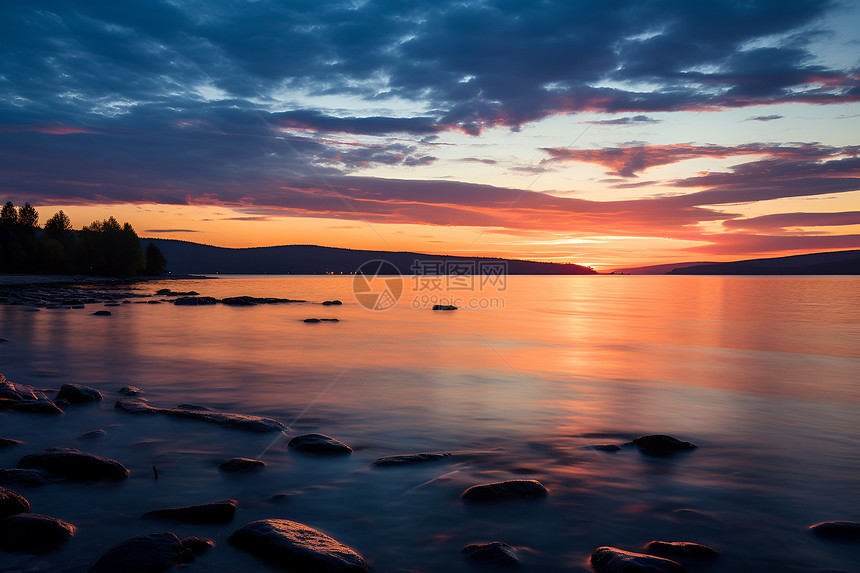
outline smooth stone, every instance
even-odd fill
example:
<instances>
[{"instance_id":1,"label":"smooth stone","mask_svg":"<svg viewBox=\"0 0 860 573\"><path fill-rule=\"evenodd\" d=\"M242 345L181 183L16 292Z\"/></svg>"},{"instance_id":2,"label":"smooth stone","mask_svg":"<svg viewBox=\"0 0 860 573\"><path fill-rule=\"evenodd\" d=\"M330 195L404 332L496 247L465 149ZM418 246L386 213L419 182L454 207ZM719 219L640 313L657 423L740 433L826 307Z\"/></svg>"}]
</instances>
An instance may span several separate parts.
<instances>
[{"instance_id":1,"label":"smooth stone","mask_svg":"<svg viewBox=\"0 0 860 573\"><path fill-rule=\"evenodd\" d=\"M63 414L63 410L52 401L48 400L35 400L31 401L24 401L13 404L12 409L16 411L29 413L50 414L54 415Z\"/></svg>"},{"instance_id":2,"label":"smooth stone","mask_svg":"<svg viewBox=\"0 0 860 573\"><path fill-rule=\"evenodd\" d=\"M106 310L99 310L92 313L93 316L111 316L112 314L110 311Z\"/></svg>"},{"instance_id":3,"label":"smooth stone","mask_svg":"<svg viewBox=\"0 0 860 573\"><path fill-rule=\"evenodd\" d=\"M67 408L72 405L71 404L68 400L64 399L57 399L53 401L55 402L54 403L59 409Z\"/></svg>"},{"instance_id":4,"label":"smooth stone","mask_svg":"<svg viewBox=\"0 0 860 573\"><path fill-rule=\"evenodd\" d=\"M685 569L679 563L665 558L631 552L612 547L599 547L591 555L590 562L597 573L685 573Z\"/></svg>"},{"instance_id":5,"label":"smooth stone","mask_svg":"<svg viewBox=\"0 0 860 573\"><path fill-rule=\"evenodd\" d=\"M373 461L371 465L382 467L407 465L444 460L450 458L451 454L446 452L437 453L424 452L420 453L406 454L380 457Z\"/></svg>"},{"instance_id":6,"label":"smooth stone","mask_svg":"<svg viewBox=\"0 0 860 573\"><path fill-rule=\"evenodd\" d=\"M210 408L204 406L192 404L178 404L177 409L204 411L212 412L215 411Z\"/></svg>"},{"instance_id":7,"label":"smooth stone","mask_svg":"<svg viewBox=\"0 0 860 573\"><path fill-rule=\"evenodd\" d=\"M298 451L304 452L326 454L348 454L352 452L352 448L341 442L333 438L320 434L312 433L294 437L288 442L288 447Z\"/></svg>"},{"instance_id":8,"label":"smooth stone","mask_svg":"<svg viewBox=\"0 0 860 573\"><path fill-rule=\"evenodd\" d=\"M303 320L303 322L308 323L320 323L321 321L321 319L317 318L307 318Z\"/></svg>"},{"instance_id":9,"label":"smooth stone","mask_svg":"<svg viewBox=\"0 0 860 573\"><path fill-rule=\"evenodd\" d=\"M12 552L35 553L42 553L55 550L73 536L76 529L74 525L59 519L43 515L31 513L23 513L0 520L0 549Z\"/></svg>"},{"instance_id":10,"label":"smooth stone","mask_svg":"<svg viewBox=\"0 0 860 573\"><path fill-rule=\"evenodd\" d=\"M179 306L189 306L212 305L216 305L216 299L212 297L204 297L200 296L196 297L190 297L181 297L174 300L172 304Z\"/></svg>"},{"instance_id":11,"label":"smooth stone","mask_svg":"<svg viewBox=\"0 0 860 573\"><path fill-rule=\"evenodd\" d=\"M142 393L141 389L135 386L125 386L119 390L119 393L126 396L136 396Z\"/></svg>"},{"instance_id":12,"label":"smooth stone","mask_svg":"<svg viewBox=\"0 0 860 573\"><path fill-rule=\"evenodd\" d=\"M77 438L80 439L87 440L96 439L104 436L108 433L102 429L95 429L84 433Z\"/></svg>"},{"instance_id":13,"label":"smooth stone","mask_svg":"<svg viewBox=\"0 0 860 573\"><path fill-rule=\"evenodd\" d=\"M496 541L484 544L471 544L464 547L460 551L469 561L492 567L515 567L520 565L516 549L505 543Z\"/></svg>"},{"instance_id":14,"label":"smooth stone","mask_svg":"<svg viewBox=\"0 0 860 573\"><path fill-rule=\"evenodd\" d=\"M214 542L208 539L191 536L183 539L181 541L182 546L191 551L195 555L200 555L214 547Z\"/></svg>"},{"instance_id":15,"label":"smooth stone","mask_svg":"<svg viewBox=\"0 0 860 573\"><path fill-rule=\"evenodd\" d=\"M290 303L307 302L303 300L281 298L269 297L255 297L246 295L242 296L228 297L220 300L221 303L230 306L254 306L260 304L271 304Z\"/></svg>"},{"instance_id":16,"label":"smooth stone","mask_svg":"<svg viewBox=\"0 0 860 573\"><path fill-rule=\"evenodd\" d=\"M252 471L261 469L266 466L265 462L258 460L246 458L232 458L219 465L219 470L231 473Z\"/></svg>"},{"instance_id":17,"label":"smooth stone","mask_svg":"<svg viewBox=\"0 0 860 573\"><path fill-rule=\"evenodd\" d=\"M265 519L249 523L237 530L228 538L228 542L238 548L298 573L335 573L364 572L368 570L368 564L357 552L324 533L300 523L281 519Z\"/></svg>"},{"instance_id":18,"label":"smooth stone","mask_svg":"<svg viewBox=\"0 0 860 573\"><path fill-rule=\"evenodd\" d=\"M63 384L56 398L68 400L71 403L82 403L102 401L103 397L99 391L90 387L78 384Z\"/></svg>"},{"instance_id":19,"label":"smooth stone","mask_svg":"<svg viewBox=\"0 0 860 573\"><path fill-rule=\"evenodd\" d=\"M130 471L118 461L102 457L72 448L57 447L59 448L48 448L36 453L25 456L18 462L17 466L24 469L37 468L43 469L53 476L65 478L74 481L91 481L103 479L116 480L126 479Z\"/></svg>"},{"instance_id":20,"label":"smooth stone","mask_svg":"<svg viewBox=\"0 0 860 573\"><path fill-rule=\"evenodd\" d=\"M254 432L282 432L288 429L280 422L271 418L231 413L175 408L158 408L150 406L143 400L138 398L123 398L116 401L115 408L134 414L161 414L174 417L194 419L230 428Z\"/></svg>"},{"instance_id":21,"label":"smooth stone","mask_svg":"<svg viewBox=\"0 0 860 573\"><path fill-rule=\"evenodd\" d=\"M704 545L692 542L679 542L652 541L645 546L646 551L659 556L670 557L685 557L708 558L713 558L718 556L718 552L712 548Z\"/></svg>"},{"instance_id":22,"label":"smooth stone","mask_svg":"<svg viewBox=\"0 0 860 573\"><path fill-rule=\"evenodd\" d=\"M195 291L185 291L187 292L174 291L168 288L163 288L156 291L155 295L168 296L199 296L199 293Z\"/></svg>"},{"instance_id":23,"label":"smooth stone","mask_svg":"<svg viewBox=\"0 0 860 573\"><path fill-rule=\"evenodd\" d=\"M20 442L22 441L6 438L0 438L0 448L6 448L21 444L24 442Z\"/></svg>"},{"instance_id":24,"label":"smooth stone","mask_svg":"<svg viewBox=\"0 0 860 573\"><path fill-rule=\"evenodd\" d=\"M648 435L635 438L633 442L640 450L644 454L654 456L667 456L679 452L688 451L698 448L694 444L682 441L667 435Z\"/></svg>"},{"instance_id":25,"label":"smooth stone","mask_svg":"<svg viewBox=\"0 0 860 573\"><path fill-rule=\"evenodd\" d=\"M175 534L168 532L158 532L134 537L123 541L110 548L95 564L90 570L90 573L147 573L168 570L179 564L187 562L193 559L193 553L183 545L179 538Z\"/></svg>"},{"instance_id":26,"label":"smooth stone","mask_svg":"<svg viewBox=\"0 0 860 573\"><path fill-rule=\"evenodd\" d=\"M343 305L342 301L338 300L326 300L328 301L323 301L321 304L325 306L339 305Z\"/></svg>"},{"instance_id":27,"label":"smooth stone","mask_svg":"<svg viewBox=\"0 0 860 573\"><path fill-rule=\"evenodd\" d=\"M810 526L810 530L817 535L827 539L860 541L860 522L848 521L825 521Z\"/></svg>"},{"instance_id":28,"label":"smooth stone","mask_svg":"<svg viewBox=\"0 0 860 573\"><path fill-rule=\"evenodd\" d=\"M436 304L432 308L432 310L437 311L449 311L458 310L458 307L453 305Z\"/></svg>"},{"instance_id":29,"label":"smooth stone","mask_svg":"<svg viewBox=\"0 0 860 573\"><path fill-rule=\"evenodd\" d=\"M15 514L30 512L30 504L23 496L12 490L0 487L0 520Z\"/></svg>"},{"instance_id":30,"label":"smooth stone","mask_svg":"<svg viewBox=\"0 0 860 573\"><path fill-rule=\"evenodd\" d=\"M8 469L0 469L0 484L5 485L25 485L34 486L46 484L49 480L41 473L34 470L14 468Z\"/></svg>"},{"instance_id":31,"label":"smooth stone","mask_svg":"<svg viewBox=\"0 0 860 573\"><path fill-rule=\"evenodd\" d=\"M488 503L541 498L548 494L548 490L537 480L508 480L500 482L475 485L465 490L460 497L466 502Z\"/></svg>"},{"instance_id":32,"label":"smooth stone","mask_svg":"<svg viewBox=\"0 0 860 573\"><path fill-rule=\"evenodd\" d=\"M234 517L237 501L228 499L211 503L196 505L161 509L148 512L141 517L146 518L165 520L196 524L208 524L229 523Z\"/></svg>"}]
</instances>

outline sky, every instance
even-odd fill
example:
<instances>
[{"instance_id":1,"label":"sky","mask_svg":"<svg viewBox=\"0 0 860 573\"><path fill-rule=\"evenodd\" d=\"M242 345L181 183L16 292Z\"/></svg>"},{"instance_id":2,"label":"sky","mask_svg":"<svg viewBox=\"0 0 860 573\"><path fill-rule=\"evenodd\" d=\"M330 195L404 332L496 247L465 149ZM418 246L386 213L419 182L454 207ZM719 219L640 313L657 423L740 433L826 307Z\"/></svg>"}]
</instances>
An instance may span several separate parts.
<instances>
[{"instance_id":1,"label":"sky","mask_svg":"<svg viewBox=\"0 0 860 573\"><path fill-rule=\"evenodd\" d=\"M434 1L110 0L4 0L0 25L0 200L35 205L43 222L61 208L78 228L111 215L131 223L140 235L235 247L301 244L574 262L602 269L682 261L723 261L860 247L860 3L852 0L621 0L609 2L511 0L464 2Z\"/></svg>"}]
</instances>

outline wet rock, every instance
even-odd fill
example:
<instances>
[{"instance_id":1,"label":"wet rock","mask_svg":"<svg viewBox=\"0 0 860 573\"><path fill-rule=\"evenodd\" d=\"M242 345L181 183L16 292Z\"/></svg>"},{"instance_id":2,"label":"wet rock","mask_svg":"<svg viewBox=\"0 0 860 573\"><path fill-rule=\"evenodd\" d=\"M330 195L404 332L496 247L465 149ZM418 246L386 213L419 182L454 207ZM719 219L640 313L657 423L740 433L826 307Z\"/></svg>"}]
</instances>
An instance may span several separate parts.
<instances>
[{"instance_id":1,"label":"wet rock","mask_svg":"<svg viewBox=\"0 0 860 573\"><path fill-rule=\"evenodd\" d=\"M0 449L11 447L17 445L24 443L17 440L6 438L0 438Z\"/></svg>"},{"instance_id":2,"label":"wet rock","mask_svg":"<svg viewBox=\"0 0 860 573\"><path fill-rule=\"evenodd\" d=\"M266 519L252 522L238 529L228 538L228 542L238 548L271 562L299 573L312 573L316 572L335 573L364 572L368 570L368 563L354 550L331 537L319 531L300 523L281 519Z\"/></svg>"},{"instance_id":3,"label":"wet rock","mask_svg":"<svg viewBox=\"0 0 860 573\"><path fill-rule=\"evenodd\" d=\"M457 306L451 305L437 304L432 307L432 310L437 311L451 311L456 310L459 308Z\"/></svg>"},{"instance_id":4,"label":"wet rock","mask_svg":"<svg viewBox=\"0 0 860 573\"><path fill-rule=\"evenodd\" d=\"M174 291L168 288L163 288L156 291L155 295L166 296L199 296L199 293L195 291L185 291L187 292Z\"/></svg>"},{"instance_id":5,"label":"wet rock","mask_svg":"<svg viewBox=\"0 0 860 573\"><path fill-rule=\"evenodd\" d=\"M112 314L110 311L106 310L99 310L92 313L93 316L111 316Z\"/></svg>"},{"instance_id":6,"label":"wet rock","mask_svg":"<svg viewBox=\"0 0 860 573\"><path fill-rule=\"evenodd\" d=\"M810 530L817 535L823 538L835 540L856 541L860 541L860 522L848 521L825 521L810 526Z\"/></svg>"},{"instance_id":7,"label":"wet rock","mask_svg":"<svg viewBox=\"0 0 860 573\"><path fill-rule=\"evenodd\" d=\"M119 393L125 396L137 396L143 392L136 386L123 386L119 391Z\"/></svg>"},{"instance_id":8,"label":"wet rock","mask_svg":"<svg viewBox=\"0 0 860 573\"><path fill-rule=\"evenodd\" d=\"M234 517L237 501L228 499L206 504L161 509L148 512L142 518L156 519L196 524L210 524L229 523Z\"/></svg>"},{"instance_id":9,"label":"wet rock","mask_svg":"<svg viewBox=\"0 0 860 573\"><path fill-rule=\"evenodd\" d=\"M232 473L253 471L262 469L266 466L265 462L258 460L246 458L232 458L219 465L219 470L226 472Z\"/></svg>"},{"instance_id":10,"label":"wet rock","mask_svg":"<svg viewBox=\"0 0 860 573\"><path fill-rule=\"evenodd\" d=\"M195 297L191 296L189 297L181 297L174 300L172 304L179 306L189 306L212 305L216 305L216 299L212 297L205 297L199 296Z\"/></svg>"},{"instance_id":11,"label":"wet rock","mask_svg":"<svg viewBox=\"0 0 860 573\"><path fill-rule=\"evenodd\" d=\"M339 300L326 300L328 301L323 301L321 304L324 306L340 305L344 304Z\"/></svg>"},{"instance_id":12,"label":"wet rock","mask_svg":"<svg viewBox=\"0 0 860 573\"><path fill-rule=\"evenodd\" d=\"M698 448L694 444L682 441L667 435L646 435L634 439L633 442L640 450L644 454L652 456L666 456L681 452L688 451Z\"/></svg>"},{"instance_id":13,"label":"wet rock","mask_svg":"<svg viewBox=\"0 0 860 573\"><path fill-rule=\"evenodd\" d=\"M471 562L487 566L507 568L516 567L520 565L519 559L515 548L505 543L497 541L485 544L471 544L466 546L461 549L461 553Z\"/></svg>"},{"instance_id":14,"label":"wet rock","mask_svg":"<svg viewBox=\"0 0 860 573\"><path fill-rule=\"evenodd\" d=\"M479 503L489 503L542 498L548 494L548 490L537 480L508 480L500 482L476 485L466 489L460 497L465 501Z\"/></svg>"},{"instance_id":15,"label":"wet rock","mask_svg":"<svg viewBox=\"0 0 860 573\"><path fill-rule=\"evenodd\" d=\"M181 542L182 546L189 550L195 555L200 555L212 548L214 544L211 540L192 536L182 539Z\"/></svg>"},{"instance_id":16,"label":"wet rock","mask_svg":"<svg viewBox=\"0 0 860 573\"><path fill-rule=\"evenodd\" d=\"M192 404L178 404L177 409L191 410L202 411L215 412L212 409L204 406Z\"/></svg>"},{"instance_id":17,"label":"wet rock","mask_svg":"<svg viewBox=\"0 0 860 573\"><path fill-rule=\"evenodd\" d=\"M308 318L304 319L305 324L306 323L318 323L322 322L321 319L317 318Z\"/></svg>"},{"instance_id":18,"label":"wet rock","mask_svg":"<svg viewBox=\"0 0 860 573\"><path fill-rule=\"evenodd\" d=\"M73 536L76 529L74 525L59 519L43 515L31 513L23 513L0 520L0 549L12 552L35 553L42 553L55 550Z\"/></svg>"},{"instance_id":19,"label":"wet rock","mask_svg":"<svg viewBox=\"0 0 860 573\"><path fill-rule=\"evenodd\" d=\"M0 487L0 519L16 514L30 512L30 507L29 503L23 496L12 490Z\"/></svg>"},{"instance_id":20,"label":"wet rock","mask_svg":"<svg viewBox=\"0 0 860 573\"><path fill-rule=\"evenodd\" d=\"M626 551L612 547L599 547L591 555L590 562L597 573L684 573L685 569L678 563L669 559Z\"/></svg>"},{"instance_id":21,"label":"wet rock","mask_svg":"<svg viewBox=\"0 0 860 573\"><path fill-rule=\"evenodd\" d=\"M613 452L620 451L621 447L617 445L611 444L602 444L596 445L585 446L589 449L606 452Z\"/></svg>"},{"instance_id":22,"label":"wet rock","mask_svg":"<svg viewBox=\"0 0 860 573\"><path fill-rule=\"evenodd\" d=\"M64 384L57 395L57 399L63 399L67 400L71 403L85 403L102 401L103 397L99 391L90 387L78 384Z\"/></svg>"},{"instance_id":23,"label":"wet rock","mask_svg":"<svg viewBox=\"0 0 860 573\"><path fill-rule=\"evenodd\" d=\"M676 542L652 541L646 545L645 550L652 554L669 558L674 557L714 558L718 556L718 552L707 546L692 542Z\"/></svg>"},{"instance_id":24,"label":"wet rock","mask_svg":"<svg viewBox=\"0 0 860 573\"><path fill-rule=\"evenodd\" d=\"M48 414L56 415L64 413L63 410L52 401L48 399L37 399L39 400L25 401L18 402L12 405L12 409L16 411L31 413Z\"/></svg>"},{"instance_id":25,"label":"wet rock","mask_svg":"<svg viewBox=\"0 0 860 573\"><path fill-rule=\"evenodd\" d=\"M130 471L116 460L98 456L72 448L58 447L60 448L48 448L36 453L25 456L18 462L17 466L24 469L41 468L55 477L60 477L74 481L117 480L127 479Z\"/></svg>"},{"instance_id":26,"label":"wet rock","mask_svg":"<svg viewBox=\"0 0 860 573\"><path fill-rule=\"evenodd\" d=\"M8 469L0 469L0 485L23 485L32 486L43 485L49 482L48 478L38 471L25 469L13 468Z\"/></svg>"},{"instance_id":27,"label":"wet rock","mask_svg":"<svg viewBox=\"0 0 860 573\"><path fill-rule=\"evenodd\" d=\"M90 570L90 573L147 573L167 570L177 565L193 559L193 553L183 545L179 538L175 534L168 532L159 532L134 537L123 541L110 548L95 564Z\"/></svg>"},{"instance_id":28,"label":"wet rock","mask_svg":"<svg viewBox=\"0 0 860 573\"><path fill-rule=\"evenodd\" d=\"M64 399L56 399L55 398L54 403L59 409L67 408L72 405L71 404L68 400Z\"/></svg>"},{"instance_id":29,"label":"wet rock","mask_svg":"<svg viewBox=\"0 0 860 573\"><path fill-rule=\"evenodd\" d=\"M220 303L230 306L254 306L260 304L273 304L290 303L307 302L303 300L269 297L236 296L221 299Z\"/></svg>"},{"instance_id":30,"label":"wet rock","mask_svg":"<svg viewBox=\"0 0 860 573\"><path fill-rule=\"evenodd\" d=\"M85 440L89 440L101 438L107 434L106 430L100 429L95 429L84 433L78 437L78 439Z\"/></svg>"},{"instance_id":31,"label":"wet rock","mask_svg":"<svg viewBox=\"0 0 860 573\"><path fill-rule=\"evenodd\" d=\"M408 465L444 460L451 457L451 454L446 452L437 453L423 452L424 453L405 454L381 457L374 460L371 465L382 467Z\"/></svg>"},{"instance_id":32,"label":"wet rock","mask_svg":"<svg viewBox=\"0 0 860 573\"><path fill-rule=\"evenodd\" d=\"M352 448L341 442L333 438L320 434L312 433L294 437L288 442L288 447L297 451L322 454L348 454L352 452Z\"/></svg>"},{"instance_id":33,"label":"wet rock","mask_svg":"<svg viewBox=\"0 0 860 573\"><path fill-rule=\"evenodd\" d=\"M269 418L257 416L201 410L196 410L177 408L158 408L149 406L143 399L123 398L116 402L115 407L129 413L138 414L160 414L174 417L195 419L225 427L260 433L280 431L284 431L288 428L279 421Z\"/></svg>"}]
</instances>

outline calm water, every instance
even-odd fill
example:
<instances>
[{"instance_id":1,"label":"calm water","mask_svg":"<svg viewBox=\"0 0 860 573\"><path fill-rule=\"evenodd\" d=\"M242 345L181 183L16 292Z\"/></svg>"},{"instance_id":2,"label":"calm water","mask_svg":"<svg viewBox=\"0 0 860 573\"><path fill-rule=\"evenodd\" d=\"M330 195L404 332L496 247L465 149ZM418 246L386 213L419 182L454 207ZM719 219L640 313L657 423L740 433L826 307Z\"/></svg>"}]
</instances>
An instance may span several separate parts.
<instances>
[{"instance_id":1,"label":"calm water","mask_svg":"<svg viewBox=\"0 0 860 573\"><path fill-rule=\"evenodd\" d=\"M90 316L95 309L28 312L20 307L0 306L0 371L11 380L49 389L70 381L95 386L107 396L102 406L69 408L62 418L0 412L0 436L22 439L28 444L0 452L0 465L11 468L22 455L48 446L72 446L118 459L133 471L123 484L61 484L19 489L36 511L78 524L78 535L60 551L40 557L0 553L0 570L47 571L89 567L111 544L137 534L165 530L223 540L240 525L259 518L282 517L320 528L366 555L375 571L469 571L458 550L469 543L499 540L518 547L527 571L590 571L586 558L603 544L636 551L651 539L697 541L719 549L722 557L702 570L714 572L797 571L818 568L858 571L858 547L811 537L805 528L819 520L860 520L860 280L844 277L510 277L504 292L450 293L486 307L443 313L422 309L427 291L407 292L394 309L372 313L355 302L348 277L239 277L145 284L143 293L166 287L220 297L244 294L308 299L309 303L232 308L126 304L106 318ZM286 451L286 438L241 433L187 420L130 416L112 408L117 389L126 384L140 386L152 405L200 404L216 409L278 417L296 433L322 432L352 445L356 452L344 459L311 458ZM545 501L484 508L464 506L457 497L475 483L523 477L541 480L552 492ZM236 520L228 526L163 525L138 519L143 512L163 507L207 502L227 498L239 500ZM647 458L633 448L606 454L584 448L590 444L621 444L644 433L666 433L700 445L692 454L666 459ZM223 543L188 567L192 571L269 571L269 566ZM378 456L419 451L459 452L449 462L383 469L368 466ZM233 456L263 458L269 467L254 475L224 476L216 465ZM108 430L100 440L80 441L77 436L96 427ZM337 317L340 323L304 324L308 317ZM316 303L337 297L342 307L324 307Z\"/></svg>"}]
</instances>

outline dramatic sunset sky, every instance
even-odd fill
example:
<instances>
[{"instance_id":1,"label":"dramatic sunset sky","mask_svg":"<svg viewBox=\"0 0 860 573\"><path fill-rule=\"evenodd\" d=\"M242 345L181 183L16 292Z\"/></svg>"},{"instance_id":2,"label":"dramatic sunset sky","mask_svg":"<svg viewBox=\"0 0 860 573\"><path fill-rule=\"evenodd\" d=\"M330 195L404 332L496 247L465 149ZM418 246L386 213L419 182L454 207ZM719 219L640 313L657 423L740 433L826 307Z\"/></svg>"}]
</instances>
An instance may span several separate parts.
<instances>
[{"instance_id":1,"label":"dramatic sunset sky","mask_svg":"<svg viewBox=\"0 0 860 573\"><path fill-rule=\"evenodd\" d=\"M816 0L488 1L484 2L412 1L3 0L0 16L0 200L34 204L44 220L63 208L76 228L110 215L131 222L140 235L231 246L302 244L571 261L603 268L692 260L726 260L860 247L860 2Z\"/></svg>"}]
</instances>

